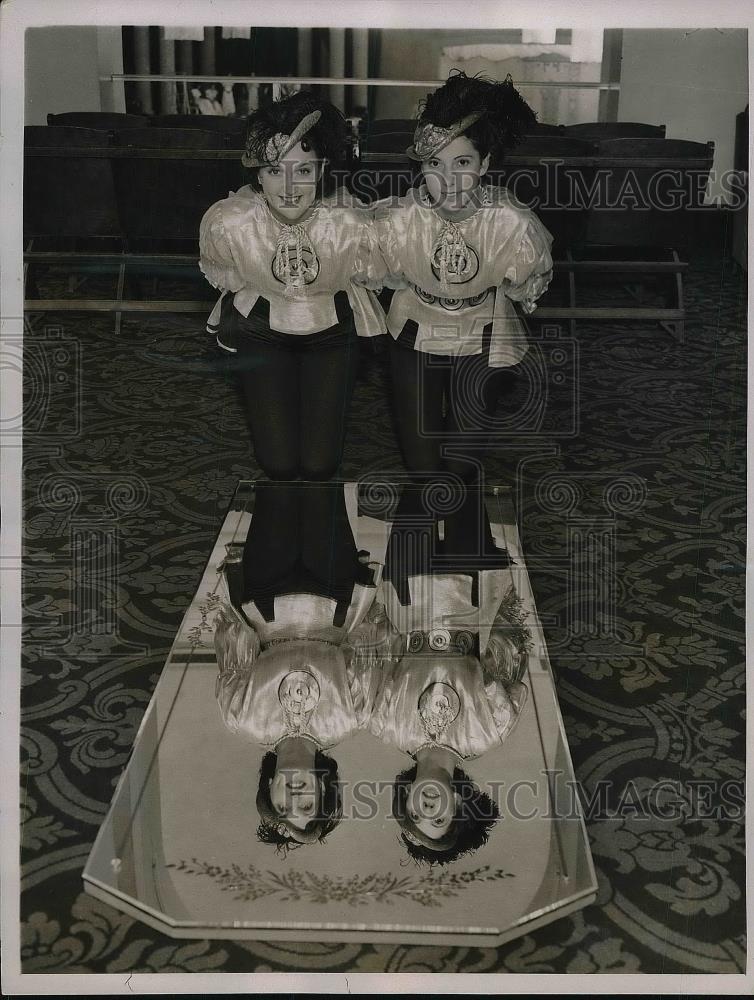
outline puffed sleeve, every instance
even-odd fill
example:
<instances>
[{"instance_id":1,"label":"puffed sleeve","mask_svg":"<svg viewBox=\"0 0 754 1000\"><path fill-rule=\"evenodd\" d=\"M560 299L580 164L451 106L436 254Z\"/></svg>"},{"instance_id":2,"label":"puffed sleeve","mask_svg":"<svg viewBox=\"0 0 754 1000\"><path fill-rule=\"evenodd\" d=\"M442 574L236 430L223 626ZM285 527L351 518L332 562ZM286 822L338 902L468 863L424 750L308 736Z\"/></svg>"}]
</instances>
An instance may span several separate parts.
<instances>
[{"instance_id":1,"label":"puffed sleeve","mask_svg":"<svg viewBox=\"0 0 754 1000\"><path fill-rule=\"evenodd\" d=\"M485 682L494 679L508 685L519 682L525 677L528 661L528 653L532 644L531 632L525 622L528 613L523 609L521 600L511 585L501 601L492 626L482 661Z\"/></svg>"},{"instance_id":2,"label":"puffed sleeve","mask_svg":"<svg viewBox=\"0 0 754 1000\"><path fill-rule=\"evenodd\" d=\"M352 280L357 283L378 292L384 285L387 272L386 264L380 248L374 223L366 220L360 227L357 236L358 241L353 263Z\"/></svg>"},{"instance_id":3,"label":"puffed sleeve","mask_svg":"<svg viewBox=\"0 0 754 1000\"><path fill-rule=\"evenodd\" d=\"M513 729L519 718L528 696L528 688L522 683L518 682L509 685L497 680L490 680L485 685L485 694L497 733L502 742Z\"/></svg>"},{"instance_id":4,"label":"puffed sleeve","mask_svg":"<svg viewBox=\"0 0 754 1000\"><path fill-rule=\"evenodd\" d=\"M529 650L531 646L531 633L525 623L527 614L512 584L500 603L481 662L485 694L499 738L503 740L509 735L519 718L528 696L528 687L522 682L526 676Z\"/></svg>"},{"instance_id":5,"label":"puffed sleeve","mask_svg":"<svg viewBox=\"0 0 754 1000\"><path fill-rule=\"evenodd\" d=\"M382 670L376 692L372 711L368 723L369 730L374 736L387 742L389 733L397 728L398 722L396 718L393 678L393 662L387 662Z\"/></svg>"},{"instance_id":6,"label":"puffed sleeve","mask_svg":"<svg viewBox=\"0 0 754 1000\"><path fill-rule=\"evenodd\" d=\"M381 604L375 604L359 627L349 635L348 649L343 651L346 655L348 682L357 716L359 728L365 728L369 726L378 693L382 687L385 672L390 667L392 649L397 633L390 623Z\"/></svg>"},{"instance_id":7,"label":"puffed sleeve","mask_svg":"<svg viewBox=\"0 0 754 1000\"><path fill-rule=\"evenodd\" d=\"M404 276L400 258L400 247L393 221L393 215L397 208L396 202L392 199L385 199L376 203L373 208L374 226L385 268L384 285L390 288L399 289L407 287L407 282Z\"/></svg>"},{"instance_id":8,"label":"puffed sleeve","mask_svg":"<svg viewBox=\"0 0 754 1000\"><path fill-rule=\"evenodd\" d=\"M200 256L199 265L202 272L213 287L226 291L235 292L240 290L245 284L238 271L223 222L222 210L223 202L217 202L209 208L201 220L199 238Z\"/></svg>"},{"instance_id":9,"label":"puffed sleeve","mask_svg":"<svg viewBox=\"0 0 754 1000\"><path fill-rule=\"evenodd\" d=\"M521 304L523 311L528 314L534 311L537 299L545 292L551 281L553 263L551 254L552 236L542 223L531 211L526 210L528 221L511 259L506 261L502 284L503 291L508 298Z\"/></svg>"},{"instance_id":10,"label":"puffed sleeve","mask_svg":"<svg viewBox=\"0 0 754 1000\"><path fill-rule=\"evenodd\" d=\"M253 665L260 651L260 641L256 632L228 602L216 616L214 641L219 671L216 680L215 693L224 723L232 730L237 730L241 707L244 703Z\"/></svg>"}]
</instances>

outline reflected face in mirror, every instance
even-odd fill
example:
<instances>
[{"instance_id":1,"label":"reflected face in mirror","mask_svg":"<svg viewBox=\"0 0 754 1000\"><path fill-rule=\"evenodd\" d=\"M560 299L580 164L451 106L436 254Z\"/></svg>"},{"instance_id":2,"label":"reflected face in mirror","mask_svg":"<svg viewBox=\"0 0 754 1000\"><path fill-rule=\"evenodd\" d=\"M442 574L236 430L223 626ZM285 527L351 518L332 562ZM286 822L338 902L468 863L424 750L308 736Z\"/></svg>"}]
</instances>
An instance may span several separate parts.
<instances>
[{"instance_id":1,"label":"reflected face in mirror","mask_svg":"<svg viewBox=\"0 0 754 1000\"><path fill-rule=\"evenodd\" d=\"M393 788L392 813L400 828L402 840L409 856L418 863L444 865L475 851L486 844L500 814L497 805L485 792L481 791L461 768L455 767L451 780L447 774L439 781L434 773L429 775L425 766L423 778L417 782L417 764L397 775Z\"/></svg>"},{"instance_id":2,"label":"reflected face in mirror","mask_svg":"<svg viewBox=\"0 0 754 1000\"><path fill-rule=\"evenodd\" d=\"M264 165L258 169L258 179L271 211L285 223L294 222L303 216L311 207L316 199L319 181L323 170L323 165L315 150L304 139L290 150L278 163Z\"/></svg>"},{"instance_id":3,"label":"reflected face in mirror","mask_svg":"<svg viewBox=\"0 0 754 1000\"><path fill-rule=\"evenodd\" d=\"M266 752L261 763L256 803L260 818L257 836L263 842L285 849L323 841L342 819L342 803L337 761L317 749L314 758L314 768L278 767L278 752Z\"/></svg>"},{"instance_id":4,"label":"reflected face in mirror","mask_svg":"<svg viewBox=\"0 0 754 1000\"><path fill-rule=\"evenodd\" d=\"M311 771L300 769L294 770L286 769L277 771L270 785L270 798L273 809L281 819L286 820L288 825L302 831L318 813L321 789L317 775Z\"/></svg>"},{"instance_id":5,"label":"reflected face in mirror","mask_svg":"<svg viewBox=\"0 0 754 1000\"><path fill-rule=\"evenodd\" d=\"M436 775L413 781L408 791L406 806L406 815L416 829L432 840L442 840L450 829L459 806L459 797L452 787L452 782L445 772L439 771Z\"/></svg>"},{"instance_id":6,"label":"reflected face in mirror","mask_svg":"<svg viewBox=\"0 0 754 1000\"><path fill-rule=\"evenodd\" d=\"M478 150L466 136L462 135L456 138L421 165L427 190L431 199L434 203L450 208L460 208L464 206L472 193L479 187L481 178L487 171L489 164L489 155L482 158Z\"/></svg>"}]
</instances>

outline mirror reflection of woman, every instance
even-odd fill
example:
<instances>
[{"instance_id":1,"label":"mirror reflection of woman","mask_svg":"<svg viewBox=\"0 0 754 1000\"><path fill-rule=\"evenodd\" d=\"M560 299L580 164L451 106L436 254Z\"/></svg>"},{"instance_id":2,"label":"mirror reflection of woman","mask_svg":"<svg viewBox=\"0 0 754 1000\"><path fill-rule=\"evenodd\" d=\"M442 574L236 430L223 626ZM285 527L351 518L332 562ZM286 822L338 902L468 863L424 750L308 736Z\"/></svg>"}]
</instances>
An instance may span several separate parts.
<instances>
[{"instance_id":1,"label":"mirror reflection of woman","mask_svg":"<svg viewBox=\"0 0 754 1000\"><path fill-rule=\"evenodd\" d=\"M484 845L499 815L497 804L471 780L463 765L504 743L518 721L528 693L524 681L531 637L513 585L507 554L499 550L496 562L478 543L480 516L472 507L484 502L479 490L455 486L456 500L443 496L443 514L434 509L430 490L405 487L391 530L383 582L385 609L394 631L391 664L384 674L370 723L372 733L411 756L413 764L395 778L392 809L408 854L418 862L446 864ZM439 538L439 520L444 522L444 540Z\"/></svg>"},{"instance_id":2,"label":"mirror reflection of woman","mask_svg":"<svg viewBox=\"0 0 754 1000\"><path fill-rule=\"evenodd\" d=\"M367 726L378 674L367 649L376 628L369 620L376 591L375 569L357 552L347 515L342 485L326 483L300 485L258 483L254 511L245 545L232 547L222 569L227 601L216 620L215 643L219 667L216 694L223 721L230 730L265 748L256 800L260 818L258 834L263 841L287 848L324 840L340 821L342 809L338 765L329 751L353 733Z\"/></svg>"},{"instance_id":3,"label":"mirror reflection of woman","mask_svg":"<svg viewBox=\"0 0 754 1000\"><path fill-rule=\"evenodd\" d=\"M337 182L346 142L345 120L336 108L304 91L250 114L243 163L250 171L250 183L209 208L200 225L200 267L211 284L223 292L207 323L222 348L233 357L240 379L257 462L270 480L326 480L335 475L341 459L347 417L358 361L358 337L385 333L384 316L369 287L380 287L384 270L371 217Z\"/></svg>"}]
</instances>

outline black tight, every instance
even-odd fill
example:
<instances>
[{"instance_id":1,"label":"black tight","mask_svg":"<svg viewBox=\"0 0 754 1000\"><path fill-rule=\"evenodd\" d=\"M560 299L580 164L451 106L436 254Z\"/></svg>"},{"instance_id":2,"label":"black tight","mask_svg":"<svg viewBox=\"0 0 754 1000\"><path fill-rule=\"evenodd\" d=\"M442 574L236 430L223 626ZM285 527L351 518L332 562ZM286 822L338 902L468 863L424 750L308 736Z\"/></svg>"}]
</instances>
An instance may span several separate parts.
<instances>
[{"instance_id":1,"label":"black tight","mask_svg":"<svg viewBox=\"0 0 754 1000\"><path fill-rule=\"evenodd\" d=\"M384 575L394 583L403 603L407 603L407 576L436 572L468 572L507 563L507 557L495 548L484 502L482 457L489 439L498 390L498 372L489 368L487 353L464 357L429 355L394 342L391 346L392 398L399 441L412 484L404 489L393 523ZM439 541L437 522L444 523L444 542Z\"/></svg>"},{"instance_id":2,"label":"black tight","mask_svg":"<svg viewBox=\"0 0 754 1000\"><path fill-rule=\"evenodd\" d=\"M489 368L486 353L466 357L438 356L417 351L391 342L391 367L393 407L399 441L406 467L412 472L427 473L448 472L461 477L467 484L481 480L481 457L490 432L490 418L495 409L497 389L497 371Z\"/></svg>"},{"instance_id":3,"label":"black tight","mask_svg":"<svg viewBox=\"0 0 754 1000\"><path fill-rule=\"evenodd\" d=\"M275 596L282 593L305 592L333 597L348 604L355 582L364 576L364 568L360 563L347 512L343 484L322 482L270 483L262 481L256 484L254 509L243 557L243 600L253 599L268 621L272 616Z\"/></svg>"},{"instance_id":4,"label":"black tight","mask_svg":"<svg viewBox=\"0 0 754 1000\"><path fill-rule=\"evenodd\" d=\"M385 562L384 577L393 583L402 604L409 604L408 577L437 573L464 573L473 575L475 571L497 569L510 563L507 552L497 549L491 530L482 488L477 484L471 485L457 480L443 483L443 474L428 476L415 474L412 483L405 485L392 521ZM444 527L444 539L440 541L438 525L441 520Z\"/></svg>"},{"instance_id":5,"label":"black tight","mask_svg":"<svg viewBox=\"0 0 754 1000\"><path fill-rule=\"evenodd\" d=\"M352 328L335 336L326 333L301 336L281 334L263 336L247 335L239 349L236 367L239 372L257 462L268 478L278 481L300 479L323 481L335 476L342 457L348 411L353 390L358 359L358 342Z\"/></svg>"}]
</instances>

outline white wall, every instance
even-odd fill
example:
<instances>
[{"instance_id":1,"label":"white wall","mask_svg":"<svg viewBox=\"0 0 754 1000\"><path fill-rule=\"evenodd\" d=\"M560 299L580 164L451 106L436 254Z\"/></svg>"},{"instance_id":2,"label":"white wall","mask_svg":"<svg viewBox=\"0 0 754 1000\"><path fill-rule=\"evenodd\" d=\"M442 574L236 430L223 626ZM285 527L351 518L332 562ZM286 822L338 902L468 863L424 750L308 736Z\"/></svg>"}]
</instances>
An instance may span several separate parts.
<instances>
[{"instance_id":1,"label":"white wall","mask_svg":"<svg viewBox=\"0 0 754 1000\"><path fill-rule=\"evenodd\" d=\"M504 44L516 35L509 30L481 29L383 29L380 33L380 55L377 76L386 78L412 80L434 80L440 78L440 62L442 50L448 46L466 44ZM376 87L375 118L410 118L414 116L418 102L425 97L429 88L396 88Z\"/></svg>"},{"instance_id":2,"label":"white wall","mask_svg":"<svg viewBox=\"0 0 754 1000\"><path fill-rule=\"evenodd\" d=\"M100 85L99 75L122 72L121 28L73 27L54 26L27 29L25 35L25 124L30 125L45 125L47 114L69 111L125 111L122 86Z\"/></svg>"},{"instance_id":3,"label":"white wall","mask_svg":"<svg viewBox=\"0 0 754 1000\"><path fill-rule=\"evenodd\" d=\"M715 142L714 171L718 177L710 184L709 197L716 198L722 196L719 172L732 169L736 114L748 104L748 86L747 31L704 29L694 31L659 29L624 30L618 119L667 125L667 137L705 142L711 140Z\"/></svg>"},{"instance_id":4,"label":"white wall","mask_svg":"<svg viewBox=\"0 0 754 1000\"><path fill-rule=\"evenodd\" d=\"M123 52L122 31L121 27L98 27L97 32L98 77L114 74L123 73ZM125 93L123 83L106 82L101 80L99 85L102 111L125 112Z\"/></svg>"}]
</instances>

